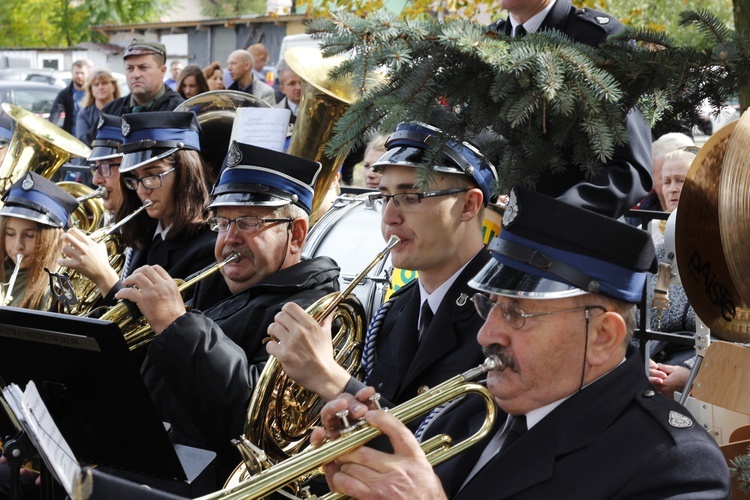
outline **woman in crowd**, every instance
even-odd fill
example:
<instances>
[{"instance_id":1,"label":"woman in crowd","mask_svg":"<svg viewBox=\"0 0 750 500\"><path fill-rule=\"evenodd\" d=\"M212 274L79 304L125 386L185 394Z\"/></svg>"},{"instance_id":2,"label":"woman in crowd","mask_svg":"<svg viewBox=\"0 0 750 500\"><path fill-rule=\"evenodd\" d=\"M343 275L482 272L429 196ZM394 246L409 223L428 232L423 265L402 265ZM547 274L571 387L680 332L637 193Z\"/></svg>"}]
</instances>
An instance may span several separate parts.
<instances>
[{"instance_id":1,"label":"woman in crowd","mask_svg":"<svg viewBox=\"0 0 750 500\"><path fill-rule=\"evenodd\" d=\"M193 97L199 94L210 90L202 69L196 65L192 64L185 67L179 74L176 89L179 94L186 99Z\"/></svg>"},{"instance_id":2,"label":"woman in crowd","mask_svg":"<svg viewBox=\"0 0 750 500\"><path fill-rule=\"evenodd\" d=\"M363 175L365 187L369 189L378 189L379 184L382 174L375 172L371 169L371 165L377 161L377 160L386 153L385 144L387 137L381 135L377 135L368 142L364 155L363 164Z\"/></svg>"},{"instance_id":3,"label":"woman in crowd","mask_svg":"<svg viewBox=\"0 0 750 500\"><path fill-rule=\"evenodd\" d=\"M62 243L60 237L62 230L68 226L70 214L77 208L78 203L76 199L57 185L31 171L14 184L2 199L4 204L0 210L0 226L3 236L3 243L0 247L0 258L3 264L0 270L3 291L1 304L32 309L47 310L51 308L51 296L48 277L45 268L55 271L58 267L57 260L62 250Z\"/></svg>"},{"instance_id":4,"label":"woman in crowd","mask_svg":"<svg viewBox=\"0 0 750 500\"><path fill-rule=\"evenodd\" d=\"M110 102L120 97L120 91L116 81L110 72L106 70L96 70L88 80L85 86L85 95L81 103L81 108L76 117L75 132L76 137L78 138L88 146L90 146L93 138L90 134L94 129L99 119L101 109Z\"/></svg>"},{"instance_id":5,"label":"woman in crowd","mask_svg":"<svg viewBox=\"0 0 750 500\"><path fill-rule=\"evenodd\" d=\"M223 72L221 66L219 62L213 62L212 64L203 69L203 73L206 80L208 84L209 90L224 90L225 88L223 77Z\"/></svg>"}]
</instances>

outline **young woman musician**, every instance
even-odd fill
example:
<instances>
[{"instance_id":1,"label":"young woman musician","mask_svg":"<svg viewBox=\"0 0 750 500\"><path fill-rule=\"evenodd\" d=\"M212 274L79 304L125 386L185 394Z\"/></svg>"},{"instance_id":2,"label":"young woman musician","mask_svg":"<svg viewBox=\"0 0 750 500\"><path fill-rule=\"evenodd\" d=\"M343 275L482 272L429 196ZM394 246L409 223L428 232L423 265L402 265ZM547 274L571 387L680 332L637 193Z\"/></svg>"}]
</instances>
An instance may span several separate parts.
<instances>
[{"instance_id":1,"label":"young woman musician","mask_svg":"<svg viewBox=\"0 0 750 500\"><path fill-rule=\"evenodd\" d=\"M68 225L69 217L79 204L74 197L52 182L31 171L12 186L3 198L4 205L0 209L0 229L3 235L2 245L0 245L0 258L3 264L0 268L0 276L3 286L2 300L0 304L33 309L46 310L51 307L51 296L49 288L49 279L45 269L56 270L58 257L61 252L60 234Z\"/></svg>"}]
</instances>

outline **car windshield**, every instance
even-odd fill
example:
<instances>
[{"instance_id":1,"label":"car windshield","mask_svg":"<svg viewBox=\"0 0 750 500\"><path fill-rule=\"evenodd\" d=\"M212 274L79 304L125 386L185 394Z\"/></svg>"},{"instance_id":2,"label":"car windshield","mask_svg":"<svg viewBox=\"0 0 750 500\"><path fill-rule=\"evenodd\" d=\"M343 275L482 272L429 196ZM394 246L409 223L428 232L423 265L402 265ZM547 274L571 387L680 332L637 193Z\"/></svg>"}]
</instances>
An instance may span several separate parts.
<instances>
[{"instance_id":1,"label":"car windshield","mask_svg":"<svg viewBox=\"0 0 750 500\"><path fill-rule=\"evenodd\" d=\"M48 114L51 110L53 104L58 92L52 90L42 89L18 89L14 91L15 100L15 105L36 114Z\"/></svg>"}]
</instances>

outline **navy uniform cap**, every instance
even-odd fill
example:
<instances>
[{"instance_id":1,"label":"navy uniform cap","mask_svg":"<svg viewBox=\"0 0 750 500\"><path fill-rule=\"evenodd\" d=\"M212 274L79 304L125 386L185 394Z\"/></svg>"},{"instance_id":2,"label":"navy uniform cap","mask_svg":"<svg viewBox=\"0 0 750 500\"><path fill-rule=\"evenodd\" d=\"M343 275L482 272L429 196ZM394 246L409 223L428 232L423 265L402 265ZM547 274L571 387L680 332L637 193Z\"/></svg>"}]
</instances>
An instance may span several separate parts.
<instances>
[{"instance_id":1,"label":"navy uniform cap","mask_svg":"<svg viewBox=\"0 0 750 500\"><path fill-rule=\"evenodd\" d=\"M7 146L7 145L10 141L11 137L11 130L5 127L1 126L0 127L0 148Z\"/></svg>"},{"instance_id":2,"label":"navy uniform cap","mask_svg":"<svg viewBox=\"0 0 750 500\"><path fill-rule=\"evenodd\" d=\"M171 155L181 149L200 151L200 126L194 112L163 111L128 114L122 115L122 133L125 141L118 150L124 155L119 170L122 174Z\"/></svg>"},{"instance_id":3,"label":"navy uniform cap","mask_svg":"<svg viewBox=\"0 0 750 500\"><path fill-rule=\"evenodd\" d=\"M3 197L3 206L0 210L0 215L16 217L38 222L42 224L58 228L64 228L68 226L69 216L79 205L77 199L51 181L33 172L28 172L24 177L15 182Z\"/></svg>"},{"instance_id":4,"label":"navy uniform cap","mask_svg":"<svg viewBox=\"0 0 750 500\"><path fill-rule=\"evenodd\" d=\"M165 60L167 56L165 45L154 41L150 41L142 39L134 38L126 48L123 54L123 60L134 55L141 55L154 54L161 55Z\"/></svg>"},{"instance_id":5,"label":"navy uniform cap","mask_svg":"<svg viewBox=\"0 0 750 500\"><path fill-rule=\"evenodd\" d=\"M488 246L493 258L469 283L473 288L489 293L519 298L550 299L597 293L631 303L640 301L648 272L656 272L657 264L653 243L648 232L596 213L526 189L514 188L504 214L502 231Z\"/></svg>"},{"instance_id":6,"label":"navy uniform cap","mask_svg":"<svg viewBox=\"0 0 750 500\"><path fill-rule=\"evenodd\" d=\"M233 141L227 153L226 166L212 192L212 201L208 208L213 209L224 206L259 206L278 207L293 203L311 214L314 191L313 187L322 167L320 163L280 152Z\"/></svg>"},{"instance_id":7,"label":"navy uniform cap","mask_svg":"<svg viewBox=\"0 0 750 500\"><path fill-rule=\"evenodd\" d=\"M86 161L91 161L104 160L123 157L118 149L124 141L122 130L122 121L120 116L117 116L101 113L97 126L97 133L96 137L92 142L92 151Z\"/></svg>"},{"instance_id":8,"label":"navy uniform cap","mask_svg":"<svg viewBox=\"0 0 750 500\"><path fill-rule=\"evenodd\" d=\"M394 133L390 135L385 144L386 153L370 167L376 172L388 165L416 167L422 167L425 154L428 149L440 146L442 131L432 126L420 123L405 123L398 124ZM484 205L497 200L493 193L494 184L497 180L497 174L495 166L488 160L473 146L469 143L448 139L442 146L440 155L436 163L432 164L432 170L438 172L468 175L483 192Z\"/></svg>"}]
</instances>

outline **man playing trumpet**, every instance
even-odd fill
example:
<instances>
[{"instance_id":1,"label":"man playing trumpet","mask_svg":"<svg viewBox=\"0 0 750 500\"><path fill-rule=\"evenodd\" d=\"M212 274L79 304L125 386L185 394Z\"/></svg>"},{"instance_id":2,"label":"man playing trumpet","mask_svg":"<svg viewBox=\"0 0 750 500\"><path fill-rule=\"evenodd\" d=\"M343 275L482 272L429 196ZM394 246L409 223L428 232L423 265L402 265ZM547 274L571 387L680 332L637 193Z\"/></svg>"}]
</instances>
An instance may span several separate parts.
<instances>
[{"instance_id":1,"label":"man playing trumpet","mask_svg":"<svg viewBox=\"0 0 750 500\"><path fill-rule=\"evenodd\" d=\"M354 397L347 394L327 404L323 411L323 421L330 438L337 437L340 421L335 414L349 407L349 421L362 417L388 435L395 453L385 453L364 447L339 457L325 467L330 488L356 498L483 498L582 498L729 498L728 468L715 442L681 405L656 393L646 377L642 360L629 342L635 326L635 304L640 300L647 271L655 272L656 262L651 237L644 231L530 191L514 190L504 216L502 233L489 245L493 258L469 283L479 291L472 297L478 313L486 320L477 337L486 354L500 357L506 368L488 374L487 385L501 411L493 430L480 444L436 467L434 473L414 437L404 425L383 411L367 411L367 399L375 390L367 388ZM424 436L447 432L457 442L483 422L485 410L470 396L433 419ZM316 428L312 442L319 442L327 432Z\"/></svg>"},{"instance_id":2,"label":"man playing trumpet","mask_svg":"<svg viewBox=\"0 0 750 500\"><path fill-rule=\"evenodd\" d=\"M253 387L267 357L262 341L274 316L290 300L305 308L326 294L337 290L339 269L331 259L322 257L301 261L301 248L308 232L308 220L313 202L313 186L320 169L320 164L282 153L234 142L227 156L227 166L212 193L210 225L217 234L214 257L220 263L236 252L240 259L221 268L221 275L215 274L197 284L189 312L173 280L160 266L143 266L123 281L125 287L115 297L135 302L157 335L150 344L142 371L147 386L163 418L172 424L175 442L211 449L218 453L217 487L223 482L240 458L230 442L243 432L246 411Z\"/></svg>"}]
</instances>

